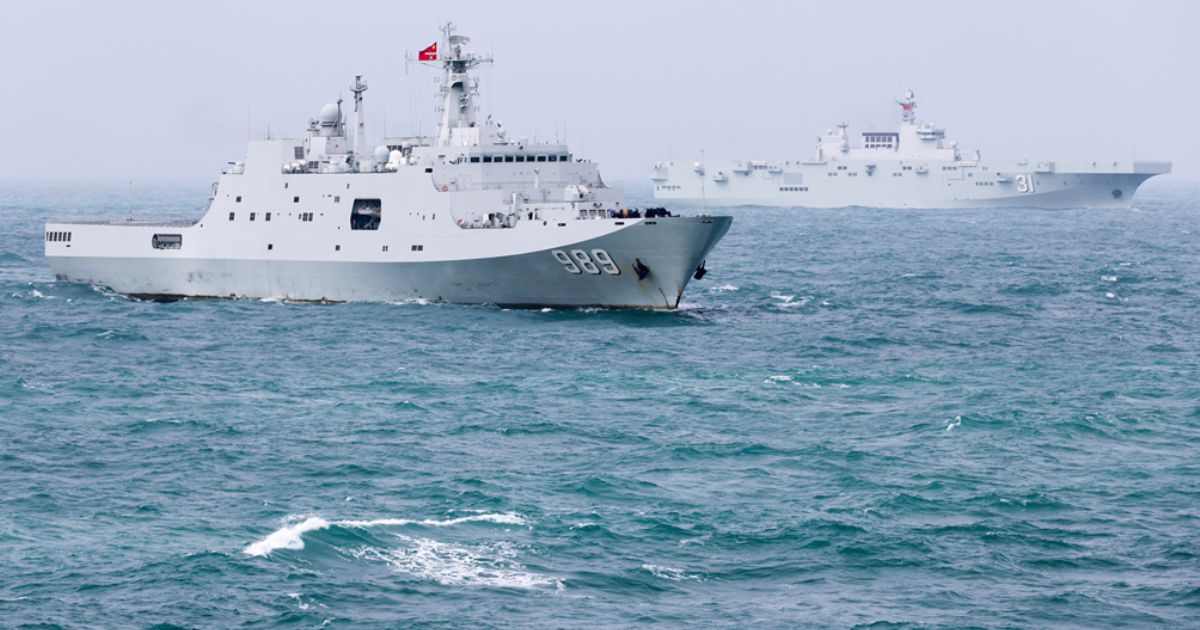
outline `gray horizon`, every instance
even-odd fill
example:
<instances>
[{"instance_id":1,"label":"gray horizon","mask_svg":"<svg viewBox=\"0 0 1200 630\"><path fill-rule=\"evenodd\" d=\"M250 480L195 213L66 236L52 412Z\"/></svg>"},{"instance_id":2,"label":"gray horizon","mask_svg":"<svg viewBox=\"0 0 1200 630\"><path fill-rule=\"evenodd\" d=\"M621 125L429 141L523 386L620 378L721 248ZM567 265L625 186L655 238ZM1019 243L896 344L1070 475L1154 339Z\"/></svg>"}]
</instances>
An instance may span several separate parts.
<instances>
[{"instance_id":1,"label":"gray horizon","mask_svg":"<svg viewBox=\"0 0 1200 630\"><path fill-rule=\"evenodd\" d=\"M338 4L336 13L315 2L237 4L222 0L189 6L135 2L112 6L74 2L23 3L7 7L9 32L0 44L7 60L0 77L8 92L0 111L10 123L10 148L0 159L2 179L95 179L216 178L225 162L243 159L247 138L298 137L323 104L347 97L354 74L363 74L370 85L365 104L371 145L383 137L432 132L436 72L403 59L438 38L438 25L453 19L478 52L495 54L496 63L479 71L481 116L495 115L515 138L567 141L576 155L596 160L606 178L641 184L655 161L719 158L793 160L812 157L816 136L841 121L851 124L851 133L894 129L899 118L895 100L905 88L916 92L919 118L936 123L965 150L980 149L983 157L1049 160L1150 160L1174 162L1173 180L1200 179L1200 124L1192 110L1198 92L1192 66L1200 57L1200 3L1160 1L1139 5L1076 2L979 4L846 2L827 7L784 2L748 3L735 13L695 3L607 3L585 10L575 3L459 3L455 11L433 6Z\"/></svg>"}]
</instances>

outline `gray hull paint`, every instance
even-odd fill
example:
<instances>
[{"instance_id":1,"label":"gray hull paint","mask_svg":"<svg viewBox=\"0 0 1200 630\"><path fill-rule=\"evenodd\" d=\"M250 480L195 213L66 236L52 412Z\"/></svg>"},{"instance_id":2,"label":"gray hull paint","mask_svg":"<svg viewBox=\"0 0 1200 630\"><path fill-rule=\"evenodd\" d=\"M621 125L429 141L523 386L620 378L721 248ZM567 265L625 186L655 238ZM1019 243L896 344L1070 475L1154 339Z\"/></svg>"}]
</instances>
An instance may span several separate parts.
<instances>
[{"instance_id":1,"label":"gray hull paint","mask_svg":"<svg viewBox=\"0 0 1200 630\"><path fill-rule=\"evenodd\" d=\"M697 266L730 227L730 217L671 217L636 224L610 234L557 249L607 250L621 273L572 273L547 250L500 257L447 261L414 262L259 260L179 258L169 260L126 257L50 256L49 265L60 280L108 287L118 293L153 299L202 298L257 298L308 301L393 301L424 300L471 304L580 307L591 306L661 309L674 309ZM634 269L635 257L651 271L640 281Z\"/></svg>"},{"instance_id":2,"label":"gray hull paint","mask_svg":"<svg viewBox=\"0 0 1200 630\"><path fill-rule=\"evenodd\" d=\"M794 191L798 186L782 186L783 179L757 173L722 185L708 184L702 194L700 184L683 175L685 183L676 190L656 185L655 198L661 201L711 207L764 206L807 208L830 208L853 207L931 209L1022 207L1051 209L1086 208L1128 209L1132 206L1135 192L1145 181L1157 173L1076 173L1036 174L1037 192L1019 193L1011 181L991 183L987 186L975 186L976 180L992 182L992 172L974 173L975 177L948 179L940 172L921 176L905 173L907 181L863 174L857 177L828 178L823 167L819 172L809 174L803 191Z\"/></svg>"}]
</instances>

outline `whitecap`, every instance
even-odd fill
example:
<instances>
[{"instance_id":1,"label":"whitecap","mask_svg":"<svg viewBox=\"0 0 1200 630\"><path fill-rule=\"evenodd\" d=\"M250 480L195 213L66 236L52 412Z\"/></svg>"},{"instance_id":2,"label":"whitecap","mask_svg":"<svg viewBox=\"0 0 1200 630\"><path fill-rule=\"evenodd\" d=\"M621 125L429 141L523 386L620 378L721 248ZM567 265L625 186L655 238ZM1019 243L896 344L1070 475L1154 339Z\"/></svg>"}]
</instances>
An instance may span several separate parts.
<instances>
[{"instance_id":1,"label":"whitecap","mask_svg":"<svg viewBox=\"0 0 1200 630\"><path fill-rule=\"evenodd\" d=\"M1112 299L1116 298L1116 294L1112 292L1105 292L1105 297L1109 299Z\"/></svg>"},{"instance_id":2,"label":"whitecap","mask_svg":"<svg viewBox=\"0 0 1200 630\"><path fill-rule=\"evenodd\" d=\"M310 606L301 599L301 594L297 592L287 593L287 596L297 601L297 605L299 610L308 610Z\"/></svg>"},{"instance_id":3,"label":"whitecap","mask_svg":"<svg viewBox=\"0 0 1200 630\"><path fill-rule=\"evenodd\" d=\"M473 548L430 539L399 536L404 545L394 548L363 547L349 552L354 558L384 562L395 570L423 580L428 580L449 586L480 586L527 589L550 586L560 590L564 587L559 579L529 571L515 560L516 552L510 544L500 544Z\"/></svg>"},{"instance_id":4,"label":"whitecap","mask_svg":"<svg viewBox=\"0 0 1200 630\"><path fill-rule=\"evenodd\" d=\"M791 382L793 379L793 377L789 375L773 375L764 379L763 383Z\"/></svg>"},{"instance_id":5,"label":"whitecap","mask_svg":"<svg viewBox=\"0 0 1200 630\"><path fill-rule=\"evenodd\" d=\"M526 525L527 519L515 513L482 513L473 515L442 520L432 519L416 519L390 518L366 520L344 520L331 522L321 517L311 516L306 518L291 516L284 519L283 526L262 539L246 546L243 551L246 555L257 556L265 556L277 549L287 549L298 550L304 548L303 534L312 531L323 530L333 526L363 529L380 526L409 526L413 525L443 527L473 522L486 522L510 525Z\"/></svg>"},{"instance_id":6,"label":"whitecap","mask_svg":"<svg viewBox=\"0 0 1200 630\"><path fill-rule=\"evenodd\" d=\"M260 540L245 547L242 553L252 556L265 556L277 549L290 549L297 550L305 548L302 536L306 532L327 529L331 525L327 520L314 516L291 524L287 524ZM286 524L289 519L285 519Z\"/></svg>"},{"instance_id":7,"label":"whitecap","mask_svg":"<svg viewBox=\"0 0 1200 630\"><path fill-rule=\"evenodd\" d=\"M946 427L945 431L950 431L957 427L961 425L962 421L961 414L952 420L947 421Z\"/></svg>"},{"instance_id":8,"label":"whitecap","mask_svg":"<svg viewBox=\"0 0 1200 630\"><path fill-rule=\"evenodd\" d=\"M806 306L813 300L812 296L804 296L797 300L795 295L787 295L774 292L769 296L779 301L777 305L780 308L788 308Z\"/></svg>"},{"instance_id":9,"label":"whitecap","mask_svg":"<svg viewBox=\"0 0 1200 630\"><path fill-rule=\"evenodd\" d=\"M722 285L710 288L708 292L715 293L738 291L740 287L727 283Z\"/></svg>"},{"instance_id":10,"label":"whitecap","mask_svg":"<svg viewBox=\"0 0 1200 630\"><path fill-rule=\"evenodd\" d=\"M697 574L687 572L681 569L664 566L648 564L643 564L641 568L650 573L657 578L672 581L697 580L702 580L701 576Z\"/></svg>"},{"instance_id":11,"label":"whitecap","mask_svg":"<svg viewBox=\"0 0 1200 630\"><path fill-rule=\"evenodd\" d=\"M1116 282L1119 278L1115 275L1101 275L1101 281L1106 282Z\"/></svg>"},{"instance_id":12,"label":"whitecap","mask_svg":"<svg viewBox=\"0 0 1200 630\"><path fill-rule=\"evenodd\" d=\"M54 387L52 385L38 381L19 379L19 382L22 388L27 390L45 392L53 391Z\"/></svg>"},{"instance_id":13,"label":"whitecap","mask_svg":"<svg viewBox=\"0 0 1200 630\"><path fill-rule=\"evenodd\" d=\"M367 520L353 520L337 521L336 524L343 527L368 528L378 526L402 526L415 525L439 527L443 527L473 522L486 522L521 526L527 524L527 520L520 515L513 513L482 513L472 515L442 520L432 519L414 519L390 518Z\"/></svg>"}]
</instances>

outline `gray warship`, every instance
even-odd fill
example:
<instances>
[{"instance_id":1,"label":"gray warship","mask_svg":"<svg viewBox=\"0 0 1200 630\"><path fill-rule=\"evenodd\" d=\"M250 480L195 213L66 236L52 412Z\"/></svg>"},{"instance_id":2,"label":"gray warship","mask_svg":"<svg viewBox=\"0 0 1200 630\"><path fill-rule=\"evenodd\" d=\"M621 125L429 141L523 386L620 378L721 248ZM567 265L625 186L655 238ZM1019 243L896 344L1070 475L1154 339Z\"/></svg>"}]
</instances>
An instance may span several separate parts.
<instances>
[{"instance_id":1,"label":"gray warship","mask_svg":"<svg viewBox=\"0 0 1200 630\"><path fill-rule=\"evenodd\" d=\"M440 66L439 122L435 136L386 139L372 149L367 143L363 101L367 86L360 76L352 83L354 123L347 126L341 101L324 106L301 138L250 141L245 160L230 163L214 186L207 210L197 221L51 221L45 227L45 256L58 281L105 286L116 292L146 299L215 298L261 298L303 301L432 301L529 307L617 307L675 309L688 282L705 274L704 259L731 226L726 216L675 216L662 208L630 209L620 188L606 184L594 163L576 156L566 144L533 142L513 137L491 116L479 120L473 68L492 59L469 51L469 39L447 23L439 40L420 53L419 62Z\"/></svg>"}]
</instances>

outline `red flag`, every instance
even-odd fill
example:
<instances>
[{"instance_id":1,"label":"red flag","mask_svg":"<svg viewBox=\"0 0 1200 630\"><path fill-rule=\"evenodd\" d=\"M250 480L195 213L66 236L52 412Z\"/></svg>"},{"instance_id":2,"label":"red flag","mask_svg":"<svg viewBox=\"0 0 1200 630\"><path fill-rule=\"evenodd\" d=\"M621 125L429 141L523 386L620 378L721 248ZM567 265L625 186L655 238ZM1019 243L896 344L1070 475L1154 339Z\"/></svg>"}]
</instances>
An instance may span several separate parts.
<instances>
[{"instance_id":1,"label":"red flag","mask_svg":"<svg viewBox=\"0 0 1200 630\"><path fill-rule=\"evenodd\" d=\"M426 48L420 51L418 57L418 61L433 61L437 60L437 43L435 42Z\"/></svg>"}]
</instances>

